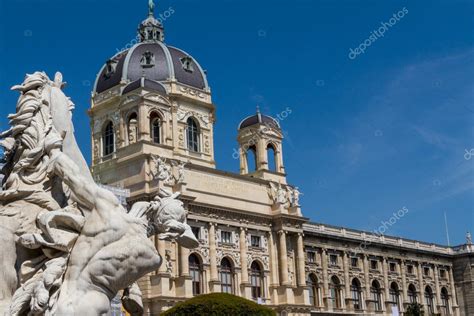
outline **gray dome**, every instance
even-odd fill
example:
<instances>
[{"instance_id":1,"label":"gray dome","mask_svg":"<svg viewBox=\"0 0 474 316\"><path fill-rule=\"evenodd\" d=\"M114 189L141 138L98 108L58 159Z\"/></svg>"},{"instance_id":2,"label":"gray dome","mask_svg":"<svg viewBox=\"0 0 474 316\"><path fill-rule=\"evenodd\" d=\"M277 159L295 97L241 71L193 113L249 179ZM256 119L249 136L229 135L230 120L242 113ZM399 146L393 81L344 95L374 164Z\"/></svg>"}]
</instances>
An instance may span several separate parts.
<instances>
[{"instance_id":1,"label":"gray dome","mask_svg":"<svg viewBox=\"0 0 474 316\"><path fill-rule=\"evenodd\" d=\"M144 76L147 79L155 81L165 81L175 77L177 82L199 89L207 89L208 85L206 75L196 60L191 56L185 52L177 48L165 45L164 43L158 41L154 42L142 42L135 45L128 50L118 54L109 60L102 68L97 77L94 92L100 93L117 85L122 81L129 82L133 82ZM144 64L145 54L149 55L151 59L151 64Z\"/></svg>"},{"instance_id":2,"label":"gray dome","mask_svg":"<svg viewBox=\"0 0 474 316\"><path fill-rule=\"evenodd\" d=\"M198 89L207 90L208 86L206 75L200 65L192 56L181 50L163 43L164 35L163 27L150 11L149 15L138 27L139 42L129 49L121 52L109 59L102 68L97 76L93 93L100 93L105 91L124 82L127 83L135 82L143 77L149 80L160 82L166 81L174 79L178 82Z\"/></svg>"},{"instance_id":3,"label":"gray dome","mask_svg":"<svg viewBox=\"0 0 474 316\"><path fill-rule=\"evenodd\" d=\"M255 125L261 124L278 129L280 129L280 127L278 121L271 117L266 115L261 114L259 110L258 112L258 109L256 114L248 117L241 121L238 128L239 130Z\"/></svg>"}]
</instances>

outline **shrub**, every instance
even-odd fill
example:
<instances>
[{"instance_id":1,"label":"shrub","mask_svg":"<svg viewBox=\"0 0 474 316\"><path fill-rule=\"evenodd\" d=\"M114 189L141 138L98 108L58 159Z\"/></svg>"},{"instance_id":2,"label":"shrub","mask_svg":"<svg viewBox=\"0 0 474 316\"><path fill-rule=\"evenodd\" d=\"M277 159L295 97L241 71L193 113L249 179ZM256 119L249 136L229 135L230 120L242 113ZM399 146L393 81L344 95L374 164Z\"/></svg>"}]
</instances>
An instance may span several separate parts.
<instances>
[{"instance_id":1,"label":"shrub","mask_svg":"<svg viewBox=\"0 0 474 316\"><path fill-rule=\"evenodd\" d=\"M405 314L405 316L423 316L424 314L423 307L421 304L413 303L409 305L408 304Z\"/></svg>"},{"instance_id":2,"label":"shrub","mask_svg":"<svg viewBox=\"0 0 474 316\"><path fill-rule=\"evenodd\" d=\"M276 316L275 312L269 308L243 298L229 294L223 293L211 293L213 294L200 295L178 304L169 310L162 313L161 316L221 316L225 315L238 316L246 316L250 315L261 316Z\"/></svg>"}]
</instances>

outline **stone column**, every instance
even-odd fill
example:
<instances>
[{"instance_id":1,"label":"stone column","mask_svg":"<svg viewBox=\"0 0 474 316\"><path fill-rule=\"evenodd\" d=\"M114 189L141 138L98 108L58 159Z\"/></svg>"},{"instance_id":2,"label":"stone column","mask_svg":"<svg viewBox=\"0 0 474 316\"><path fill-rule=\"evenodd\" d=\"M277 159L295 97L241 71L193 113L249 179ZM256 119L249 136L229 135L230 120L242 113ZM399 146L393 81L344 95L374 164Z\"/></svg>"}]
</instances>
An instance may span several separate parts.
<instances>
[{"instance_id":1,"label":"stone column","mask_svg":"<svg viewBox=\"0 0 474 316\"><path fill-rule=\"evenodd\" d=\"M281 173L285 173L285 168L283 162L282 145L280 144L278 144L278 148L276 149L277 153L276 161L277 171Z\"/></svg>"},{"instance_id":2,"label":"stone column","mask_svg":"<svg viewBox=\"0 0 474 316\"><path fill-rule=\"evenodd\" d=\"M298 285L301 286L306 286L305 267L305 257L303 239L303 235L302 233L298 233L297 238L297 247L298 277Z\"/></svg>"},{"instance_id":3,"label":"stone column","mask_svg":"<svg viewBox=\"0 0 474 316\"><path fill-rule=\"evenodd\" d=\"M280 275L281 285L289 285L288 268L288 259L287 250L286 237L286 233L283 229L278 232L279 236L279 246L280 268Z\"/></svg>"},{"instance_id":4,"label":"stone column","mask_svg":"<svg viewBox=\"0 0 474 316\"><path fill-rule=\"evenodd\" d=\"M189 272L189 249L185 248L186 247L179 246L179 262L180 268L179 266L180 276L184 276L187 277L190 275Z\"/></svg>"},{"instance_id":5,"label":"stone column","mask_svg":"<svg viewBox=\"0 0 474 316\"><path fill-rule=\"evenodd\" d=\"M366 300L369 300L370 298L370 289L371 283L370 285L369 268L369 264L368 255L364 255L363 258L364 277L365 281L365 292ZM368 305L367 307L366 302L364 299L364 305L365 309L368 309Z\"/></svg>"},{"instance_id":6,"label":"stone column","mask_svg":"<svg viewBox=\"0 0 474 316\"><path fill-rule=\"evenodd\" d=\"M401 260L400 266L402 281L402 294L401 307L403 311L404 309L404 303L407 302L408 302L408 295L406 277L406 264L405 260Z\"/></svg>"},{"instance_id":7,"label":"stone column","mask_svg":"<svg viewBox=\"0 0 474 316\"><path fill-rule=\"evenodd\" d=\"M240 167L240 174L247 174L248 172L247 157L247 153L244 151L243 146L239 146Z\"/></svg>"},{"instance_id":8,"label":"stone column","mask_svg":"<svg viewBox=\"0 0 474 316\"><path fill-rule=\"evenodd\" d=\"M436 263L433 270L435 283L436 298L436 302L434 305L435 312L436 314L438 310L441 303L441 299L439 281L439 271L438 266Z\"/></svg>"},{"instance_id":9,"label":"stone column","mask_svg":"<svg viewBox=\"0 0 474 316\"><path fill-rule=\"evenodd\" d=\"M424 296L424 289L423 274L422 263L420 262L418 262L418 274L419 284L419 288L420 304L424 306L423 307L426 311L427 309L427 308Z\"/></svg>"},{"instance_id":10,"label":"stone column","mask_svg":"<svg viewBox=\"0 0 474 316\"><path fill-rule=\"evenodd\" d=\"M458 304L456 295L456 291L453 274L453 268L452 265L449 269L449 280L451 288L451 304L450 304L453 311L453 314L458 315L459 315Z\"/></svg>"},{"instance_id":11,"label":"stone column","mask_svg":"<svg viewBox=\"0 0 474 316\"><path fill-rule=\"evenodd\" d=\"M274 238L273 233L271 230L269 233L268 231L268 243L270 260L271 280L271 281L270 285L272 286L279 285L278 272L278 262L277 257L278 259L277 251L275 247L275 242Z\"/></svg>"},{"instance_id":12,"label":"stone column","mask_svg":"<svg viewBox=\"0 0 474 316\"><path fill-rule=\"evenodd\" d=\"M119 142L116 141L116 149L120 148L128 144L128 138L127 140L128 134L128 128L127 124L124 119L123 115L119 111L120 115L118 122L114 122L114 124L118 124L120 126L113 126L118 129Z\"/></svg>"},{"instance_id":13,"label":"stone column","mask_svg":"<svg viewBox=\"0 0 474 316\"><path fill-rule=\"evenodd\" d=\"M329 293L328 267L327 250L326 248L323 248L321 254L321 264L323 273L322 278L323 276L323 305L324 305L328 306L327 301L328 301Z\"/></svg>"},{"instance_id":14,"label":"stone column","mask_svg":"<svg viewBox=\"0 0 474 316\"><path fill-rule=\"evenodd\" d=\"M257 150L256 154L257 158L257 170L263 170L268 169L268 160L265 140L261 138L259 138L259 139L256 146Z\"/></svg>"},{"instance_id":15,"label":"stone column","mask_svg":"<svg viewBox=\"0 0 474 316\"><path fill-rule=\"evenodd\" d=\"M348 253L345 251L343 251L343 267L344 273L345 293L345 298L351 298L350 293L350 286L351 284L349 274L349 260ZM347 310L348 306L346 303L346 308Z\"/></svg>"},{"instance_id":16,"label":"stone column","mask_svg":"<svg viewBox=\"0 0 474 316\"><path fill-rule=\"evenodd\" d=\"M166 241L162 240L159 239L158 236L155 236L155 246L157 249L159 254L162 259L162 262L157 272L158 273L165 273L167 272L166 263L165 265L166 255Z\"/></svg>"},{"instance_id":17,"label":"stone column","mask_svg":"<svg viewBox=\"0 0 474 316\"><path fill-rule=\"evenodd\" d=\"M382 300L382 304L383 310L387 310L387 305L386 307L385 301L388 301L389 297L389 291L390 287L388 277L388 259L385 257L383 257L382 260L383 273L384 283L384 296Z\"/></svg>"},{"instance_id":18,"label":"stone column","mask_svg":"<svg viewBox=\"0 0 474 316\"><path fill-rule=\"evenodd\" d=\"M247 248L246 229L242 227L240 229L240 236L239 234L240 240L240 247L241 267L241 280L243 284L247 284L249 283L247 263Z\"/></svg>"},{"instance_id":19,"label":"stone column","mask_svg":"<svg viewBox=\"0 0 474 316\"><path fill-rule=\"evenodd\" d=\"M149 140L150 130L150 125L146 109L148 108L143 104L140 104L138 108L138 135L137 139L140 140Z\"/></svg>"},{"instance_id":20,"label":"stone column","mask_svg":"<svg viewBox=\"0 0 474 316\"><path fill-rule=\"evenodd\" d=\"M173 146L175 152L179 147L179 143L182 142L184 143L186 138L185 134L186 134L185 128L182 126L180 127L178 123L177 116L178 105L177 101L173 101L173 104L171 110L171 132L172 130L171 138ZM180 133L180 129L183 129L182 134ZM186 147L186 144L184 144L183 147ZM179 138L182 137L182 139Z\"/></svg>"},{"instance_id":21,"label":"stone column","mask_svg":"<svg viewBox=\"0 0 474 316\"><path fill-rule=\"evenodd\" d=\"M213 282L218 281L217 260L216 239L215 223L209 223L209 242L210 252L209 250L210 259L209 257L210 263L210 281Z\"/></svg>"}]
</instances>

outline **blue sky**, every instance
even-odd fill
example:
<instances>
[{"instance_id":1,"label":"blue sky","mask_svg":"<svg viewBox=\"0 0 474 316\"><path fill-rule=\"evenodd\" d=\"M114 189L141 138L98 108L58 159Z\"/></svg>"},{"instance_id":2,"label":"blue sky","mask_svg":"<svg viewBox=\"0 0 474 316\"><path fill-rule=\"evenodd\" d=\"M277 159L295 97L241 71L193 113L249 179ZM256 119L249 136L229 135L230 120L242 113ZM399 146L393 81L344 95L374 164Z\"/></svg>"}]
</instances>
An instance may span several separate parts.
<instances>
[{"instance_id":1,"label":"blue sky","mask_svg":"<svg viewBox=\"0 0 474 316\"><path fill-rule=\"evenodd\" d=\"M217 110L217 122L215 126L215 146L218 168L238 172L238 162L232 158L237 125L242 118L254 112L257 103L266 114L277 115L289 107L292 113L280 123L285 131L284 156L289 182L301 187L304 214L313 221L373 231L400 209L406 206L408 213L387 230L387 234L445 244L444 211L447 215L452 245L464 242L466 230L474 231L474 156L466 155L474 146L474 64L473 1L291 0L232 1L228 0L157 1L157 14L172 8L174 13L164 21L167 43L191 53L207 71ZM34 0L0 0L0 129L6 129L6 115L13 111L18 95L8 89L23 80L24 74L43 69L52 76L59 69L68 83L66 92L76 104L75 119L77 138L86 157L90 157L89 123L86 111L89 106L90 92L96 75L104 61L134 38L137 25L146 15L148 1ZM353 60L347 55L404 7L408 12Z\"/></svg>"}]
</instances>

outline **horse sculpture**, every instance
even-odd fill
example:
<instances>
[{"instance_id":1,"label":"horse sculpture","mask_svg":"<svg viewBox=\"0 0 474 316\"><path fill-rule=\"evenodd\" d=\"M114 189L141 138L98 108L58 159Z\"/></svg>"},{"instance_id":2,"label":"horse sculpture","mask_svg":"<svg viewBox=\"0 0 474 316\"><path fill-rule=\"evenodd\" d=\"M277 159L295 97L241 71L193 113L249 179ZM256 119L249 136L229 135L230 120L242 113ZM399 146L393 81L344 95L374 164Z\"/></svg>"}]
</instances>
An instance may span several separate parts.
<instances>
[{"instance_id":1,"label":"horse sculpture","mask_svg":"<svg viewBox=\"0 0 474 316\"><path fill-rule=\"evenodd\" d=\"M111 300L120 290L128 287L145 274L157 269L162 261L156 249L148 238L152 234L158 234L160 239L175 239L184 246L190 248L196 247L198 243L186 222L186 213L182 203L177 199L179 193L172 194L163 190L153 202L141 202L134 205L128 213L113 194L95 184L75 140L71 118L72 102L62 93L62 77L58 72L52 82L44 73L39 72L27 76L23 85L12 87L22 92L14 114L9 116L11 128L0 135L0 144L4 149L4 176L3 190L0 194L0 240L1 244L0 261L2 277L0 281L0 314L17 315L107 315Z\"/></svg>"}]
</instances>

